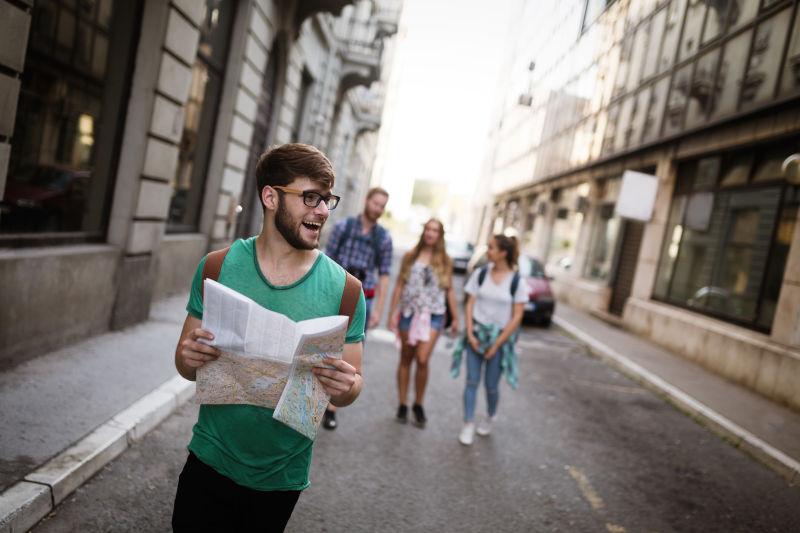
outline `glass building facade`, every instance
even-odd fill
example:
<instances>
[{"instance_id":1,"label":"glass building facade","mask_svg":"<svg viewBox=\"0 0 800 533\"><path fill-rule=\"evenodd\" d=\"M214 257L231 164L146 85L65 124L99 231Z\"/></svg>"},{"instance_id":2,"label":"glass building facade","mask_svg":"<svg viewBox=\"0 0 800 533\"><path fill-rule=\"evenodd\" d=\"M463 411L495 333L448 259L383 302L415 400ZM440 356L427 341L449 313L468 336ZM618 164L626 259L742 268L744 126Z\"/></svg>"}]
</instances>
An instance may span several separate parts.
<instances>
[{"instance_id":1,"label":"glass building facade","mask_svg":"<svg viewBox=\"0 0 800 533\"><path fill-rule=\"evenodd\" d=\"M634 0L628 1L574 0L553 4L555 21L536 28L536 13L544 7L535 2L526 2L521 19L532 23L518 38L510 79L510 91L500 127L495 166L497 179L492 190L497 193L598 161L670 139L800 95L800 16L793 0Z\"/></svg>"}]
</instances>

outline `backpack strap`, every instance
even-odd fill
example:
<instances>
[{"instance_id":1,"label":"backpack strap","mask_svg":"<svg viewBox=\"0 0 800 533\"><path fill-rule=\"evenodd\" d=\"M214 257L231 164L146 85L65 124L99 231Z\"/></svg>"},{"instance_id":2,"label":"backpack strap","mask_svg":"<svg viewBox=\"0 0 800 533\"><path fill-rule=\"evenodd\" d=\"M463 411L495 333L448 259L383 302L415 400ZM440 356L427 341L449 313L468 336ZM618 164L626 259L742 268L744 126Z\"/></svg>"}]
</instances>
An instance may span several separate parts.
<instances>
[{"instance_id":1,"label":"backpack strap","mask_svg":"<svg viewBox=\"0 0 800 533\"><path fill-rule=\"evenodd\" d=\"M348 324L348 329L352 322L356 306L361 293L361 283L356 277L345 271L345 275L346 277L341 299L339 311L338 315L345 315L349 317Z\"/></svg>"},{"instance_id":2,"label":"backpack strap","mask_svg":"<svg viewBox=\"0 0 800 533\"><path fill-rule=\"evenodd\" d=\"M484 265L479 271L478 279L478 283L479 287L482 285L485 280L486 276L488 272L488 265Z\"/></svg>"},{"instance_id":3,"label":"backpack strap","mask_svg":"<svg viewBox=\"0 0 800 533\"><path fill-rule=\"evenodd\" d=\"M372 244L374 256L373 259L375 268L380 268L380 248L382 240L383 240L384 232L383 228L378 224L376 223L372 230Z\"/></svg>"},{"instance_id":4,"label":"backpack strap","mask_svg":"<svg viewBox=\"0 0 800 533\"><path fill-rule=\"evenodd\" d=\"M345 265L342 265L340 259L340 253L344 245L351 236L353 229L355 225L355 217L348 217L345 222L345 227L343 235L340 237L335 250L333 259L342 266L345 267Z\"/></svg>"},{"instance_id":5,"label":"backpack strap","mask_svg":"<svg viewBox=\"0 0 800 533\"><path fill-rule=\"evenodd\" d=\"M209 279L216 281L218 280L224 260L231 246L208 253L203 267L202 280ZM204 283L201 289L201 296L204 291Z\"/></svg>"},{"instance_id":6,"label":"backpack strap","mask_svg":"<svg viewBox=\"0 0 800 533\"><path fill-rule=\"evenodd\" d=\"M519 271L514 271L514 273L511 284L510 291L512 297L512 301L515 296L520 280L520 276Z\"/></svg>"},{"instance_id":7,"label":"backpack strap","mask_svg":"<svg viewBox=\"0 0 800 533\"><path fill-rule=\"evenodd\" d=\"M520 280L520 276L519 271L514 271L511 283L510 289L510 293L513 299L519 285ZM479 287L482 285L485 279L488 272L488 264L480 269L478 277L478 283Z\"/></svg>"}]
</instances>

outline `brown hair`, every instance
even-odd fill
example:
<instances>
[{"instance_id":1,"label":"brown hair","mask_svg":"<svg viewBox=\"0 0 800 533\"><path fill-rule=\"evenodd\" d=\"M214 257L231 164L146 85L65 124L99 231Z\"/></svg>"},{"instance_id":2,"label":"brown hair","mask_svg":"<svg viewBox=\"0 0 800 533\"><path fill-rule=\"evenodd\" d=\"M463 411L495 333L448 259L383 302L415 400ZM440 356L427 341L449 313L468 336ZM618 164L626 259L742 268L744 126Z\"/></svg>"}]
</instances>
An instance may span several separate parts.
<instances>
[{"instance_id":1,"label":"brown hair","mask_svg":"<svg viewBox=\"0 0 800 533\"><path fill-rule=\"evenodd\" d=\"M510 268L514 269L517 265L519 251L516 237L512 237L501 234L495 234L492 238L500 250L506 252L506 260Z\"/></svg>"},{"instance_id":2,"label":"brown hair","mask_svg":"<svg viewBox=\"0 0 800 533\"><path fill-rule=\"evenodd\" d=\"M380 187L372 187L367 193L366 197L367 201L369 199L376 194L381 194L387 197L388 198L389 197L389 193L384 189Z\"/></svg>"},{"instance_id":3,"label":"brown hair","mask_svg":"<svg viewBox=\"0 0 800 533\"><path fill-rule=\"evenodd\" d=\"M256 174L259 198L264 187L269 186L285 186L298 177L305 177L321 184L328 188L332 188L335 180L335 174L331 162L320 150L313 146L300 143L289 143L269 148L260 156L256 168Z\"/></svg>"},{"instance_id":4,"label":"brown hair","mask_svg":"<svg viewBox=\"0 0 800 533\"><path fill-rule=\"evenodd\" d=\"M431 218L425 224L423 228L423 232L416 246L407 252L402 259L399 277L403 282L407 281L413 264L418 257L424 245L424 228L432 222L439 226L440 236L438 240L434 245L430 265L436 276L440 287L448 290L451 285L452 271L452 261L446 252L444 235L445 233L443 224L439 219Z\"/></svg>"}]
</instances>

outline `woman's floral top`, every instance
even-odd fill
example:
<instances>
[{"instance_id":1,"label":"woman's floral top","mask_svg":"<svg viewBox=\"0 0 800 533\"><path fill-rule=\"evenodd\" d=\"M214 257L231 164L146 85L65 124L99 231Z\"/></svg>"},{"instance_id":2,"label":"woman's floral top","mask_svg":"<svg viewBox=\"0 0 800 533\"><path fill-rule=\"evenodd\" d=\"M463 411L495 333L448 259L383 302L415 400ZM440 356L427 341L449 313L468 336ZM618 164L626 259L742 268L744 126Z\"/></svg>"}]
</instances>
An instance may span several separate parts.
<instances>
[{"instance_id":1,"label":"woman's floral top","mask_svg":"<svg viewBox=\"0 0 800 533\"><path fill-rule=\"evenodd\" d=\"M445 301L446 290L439 286L438 279L431 266L416 262L412 266L409 276L401 294L400 309L403 316L409 316L416 312L426 311L433 315L444 314L446 307Z\"/></svg>"}]
</instances>

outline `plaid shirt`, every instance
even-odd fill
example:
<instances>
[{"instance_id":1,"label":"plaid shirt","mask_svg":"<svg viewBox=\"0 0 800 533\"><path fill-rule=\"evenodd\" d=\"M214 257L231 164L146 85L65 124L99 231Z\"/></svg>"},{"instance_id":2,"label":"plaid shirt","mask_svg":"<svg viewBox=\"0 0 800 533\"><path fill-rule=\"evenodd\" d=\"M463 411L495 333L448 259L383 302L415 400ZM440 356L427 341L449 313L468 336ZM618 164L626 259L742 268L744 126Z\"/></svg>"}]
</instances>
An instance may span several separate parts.
<instances>
[{"instance_id":1,"label":"plaid shirt","mask_svg":"<svg viewBox=\"0 0 800 533\"><path fill-rule=\"evenodd\" d=\"M378 275L389 275L392 261L392 241L388 231L381 226L381 238L378 244L379 257L375 258L375 250L373 246L373 233L380 231L376 223L368 234L363 234L360 216L356 216L354 225L346 241L339 244L345 236L347 225L349 219L340 220L334 226L326 246L326 254L346 269L351 270L357 269L366 271L366 278L363 282L363 287L367 290L376 286ZM377 268L378 274L374 273Z\"/></svg>"}]
</instances>

